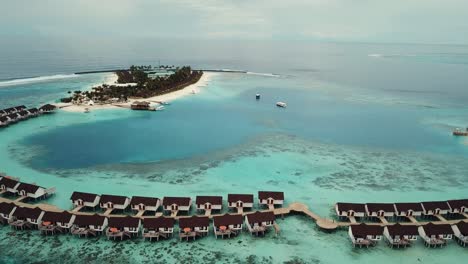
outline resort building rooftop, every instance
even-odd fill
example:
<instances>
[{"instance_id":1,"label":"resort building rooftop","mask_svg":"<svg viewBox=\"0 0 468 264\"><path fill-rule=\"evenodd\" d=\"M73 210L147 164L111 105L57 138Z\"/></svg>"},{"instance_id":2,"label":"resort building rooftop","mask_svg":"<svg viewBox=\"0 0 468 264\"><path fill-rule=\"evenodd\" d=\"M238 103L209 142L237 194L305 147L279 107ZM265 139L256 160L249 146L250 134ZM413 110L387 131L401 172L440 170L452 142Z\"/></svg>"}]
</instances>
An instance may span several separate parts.
<instances>
[{"instance_id":1,"label":"resort building rooftop","mask_svg":"<svg viewBox=\"0 0 468 264\"><path fill-rule=\"evenodd\" d=\"M91 193L80 192L74 191L76 192L73 192L70 198L73 201L81 200L84 202L94 202L97 197L99 197L99 195Z\"/></svg>"}]
</instances>

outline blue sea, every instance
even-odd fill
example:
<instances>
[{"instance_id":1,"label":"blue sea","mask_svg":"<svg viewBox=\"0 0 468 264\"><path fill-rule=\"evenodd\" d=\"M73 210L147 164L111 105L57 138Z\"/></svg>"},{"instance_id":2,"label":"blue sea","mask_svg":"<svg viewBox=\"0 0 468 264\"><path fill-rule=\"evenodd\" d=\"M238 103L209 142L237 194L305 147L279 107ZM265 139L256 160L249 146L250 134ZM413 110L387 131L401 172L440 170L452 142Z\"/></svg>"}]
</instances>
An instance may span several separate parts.
<instances>
[{"instance_id":1,"label":"blue sea","mask_svg":"<svg viewBox=\"0 0 468 264\"><path fill-rule=\"evenodd\" d=\"M207 84L196 94L177 99L160 112L134 112L124 109L96 110L86 114L63 111L0 129L0 171L46 187L57 187L57 194L46 201L65 209L71 208L69 197L73 191L126 195L170 196L221 195L226 198L228 193L256 193L260 190L285 191L286 203L297 201L307 204L315 213L334 219L333 205L337 202L404 202L468 198L468 138L451 136L452 129L468 127L468 46L399 45L301 42L243 42L235 43L199 41L191 44L165 41L150 43L129 42L109 50L107 41L90 40L68 45L39 41L33 46L16 45L15 40L3 40L0 46L0 109L23 104L32 107L55 102L70 91L85 90L106 80L112 73L76 75L78 71L122 68L134 64L162 64L189 65L198 69L238 69L248 73L211 73ZM15 232L7 226L0 228L0 263L355 263L466 263L468 252L453 242L443 249L426 249L419 240L411 249L393 251L382 242L372 249L353 249L345 230L328 233L320 231L311 220L300 215L277 220L282 232L278 236L269 233L265 238L255 238L246 233L230 240L216 240L213 235L188 244L173 240L151 243L139 239L121 242L109 242L105 238L81 239L69 236L44 237L35 231ZM275 107L276 101L285 101L288 105L285 109ZM261 100L255 100L256 93L261 93Z\"/></svg>"}]
</instances>

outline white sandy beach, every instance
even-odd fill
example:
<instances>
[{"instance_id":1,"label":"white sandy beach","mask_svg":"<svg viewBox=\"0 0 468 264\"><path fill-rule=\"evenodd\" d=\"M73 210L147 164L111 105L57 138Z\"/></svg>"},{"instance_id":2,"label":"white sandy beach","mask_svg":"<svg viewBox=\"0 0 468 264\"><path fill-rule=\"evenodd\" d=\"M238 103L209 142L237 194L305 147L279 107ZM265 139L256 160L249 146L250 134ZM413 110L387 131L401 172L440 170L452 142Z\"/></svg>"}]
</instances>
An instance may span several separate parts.
<instances>
[{"instance_id":1,"label":"white sandy beach","mask_svg":"<svg viewBox=\"0 0 468 264\"><path fill-rule=\"evenodd\" d=\"M116 109L129 108L132 103L136 101L147 101L152 103L163 102L171 102L176 100L185 96L193 96L201 92L203 87L205 87L216 73L212 72L204 72L202 76L198 82L194 84L188 86L181 90L176 91L169 93L148 98L129 98L128 102L124 103L106 104L103 105L97 104L91 106L89 105L76 105L69 103L57 103L56 105L60 108L65 111L74 112L84 112L87 107L89 111L97 110L110 109ZM112 74L105 80L104 84L112 85L116 83L117 79L117 75Z\"/></svg>"}]
</instances>

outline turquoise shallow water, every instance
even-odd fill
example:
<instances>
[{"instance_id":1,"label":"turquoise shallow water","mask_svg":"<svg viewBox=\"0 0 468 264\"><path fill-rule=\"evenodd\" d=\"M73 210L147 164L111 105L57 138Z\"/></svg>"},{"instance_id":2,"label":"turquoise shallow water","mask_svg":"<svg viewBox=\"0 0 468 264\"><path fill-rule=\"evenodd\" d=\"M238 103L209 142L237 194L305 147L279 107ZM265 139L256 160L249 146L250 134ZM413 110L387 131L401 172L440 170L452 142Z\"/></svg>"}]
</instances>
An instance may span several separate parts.
<instances>
[{"instance_id":1,"label":"turquoise shallow water","mask_svg":"<svg viewBox=\"0 0 468 264\"><path fill-rule=\"evenodd\" d=\"M464 65L372 57L363 54L358 61L356 53L339 59L333 57L329 61L301 67L284 66L275 71L280 77L271 77L257 74L217 74L199 94L177 100L160 113L102 110L88 114L60 112L14 125L0 131L0 169L23 180L57 187L57 194L47 201L63 208L71 208L68 198L74 190L125 195L227 195L236 191L256 194L259 189L285 191L286 202L300 201L325 217L333 217L332 205L338 201L370 202L437 200L468 197L468 141L450 136L451 129L467 125L468 108L462 104L467 95L462 88L466 77L456 74L466 69ZM68 236L42 238L37 232L14 232L8 227L0 228L0 262L21 263L47 261L52 263L465 263L468 252L454 243L441 250L424 249L420 240L417 245L404 251L389 249L383 244L368 250L353 250L344 230L329 234L319 231L313 223L301 216L292 216L278 222L283 232L278 237L252 238L246 233L235 239L220 241L211 236L192 243L177 243L176 239L152 244L140 240L113 243L104 239L79 239ZM0 106L20 103L34 104L37 97L23 97L29 91L40 90L40 101L55 100L71 89L83 89L106 78L105 73L0 88ZM389 84L387 71L409 71L402 79ZM275 101L287 101L288 109L275 108ZM446 82L448 88L439 92L433 83ZM254 101L254 93L262 93L262 100ZM353 62L361 67L341 69ZM364 77L359 72L374 72ZM432 81L425 77L432 72ZM334 65L333 58L342 62Z\"/></svg>"}]
</instances>

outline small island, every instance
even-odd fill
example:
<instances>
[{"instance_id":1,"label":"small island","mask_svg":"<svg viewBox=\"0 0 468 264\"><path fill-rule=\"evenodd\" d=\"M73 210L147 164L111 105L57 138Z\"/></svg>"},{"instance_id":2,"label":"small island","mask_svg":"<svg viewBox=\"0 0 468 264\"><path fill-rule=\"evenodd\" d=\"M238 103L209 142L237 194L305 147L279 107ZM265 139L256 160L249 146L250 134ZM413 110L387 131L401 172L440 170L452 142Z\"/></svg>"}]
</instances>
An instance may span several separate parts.
<instances>
[{"instance_id":1,"label":"small island","mask_svg":"<svg viewBox=\"0 0 468 264\"><path fill-rule=\"evenodd\" d=\"M160 108L151 107L151 103L162 105L166 103L163 95L174 95L164 97L170 100L175 98L174 94L178 93L178 97L186 94L195 93L195 90L186 91L186 89L199 82L204 75L202 71L193 70L190 66L177 67L171 66L160 66L156 68L149 66L132 66L127 70L119 70L115 72L116 81L94 87L90 90L86 91L69 91L70 96L60 99L61 103L59 107L77 111L89 111L89 108L122 107L137 110L156 110ZM185 90L182 94L182 90Z\"/></svg>"}]
</instances>

